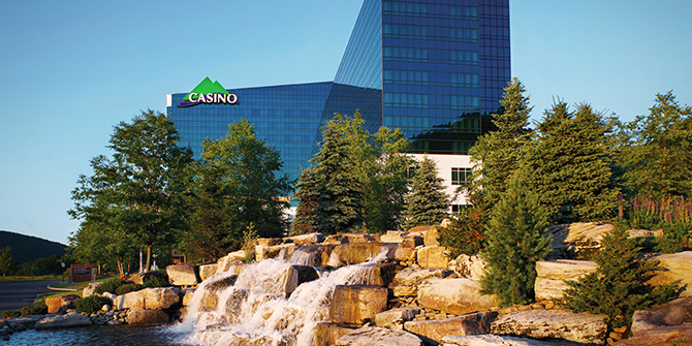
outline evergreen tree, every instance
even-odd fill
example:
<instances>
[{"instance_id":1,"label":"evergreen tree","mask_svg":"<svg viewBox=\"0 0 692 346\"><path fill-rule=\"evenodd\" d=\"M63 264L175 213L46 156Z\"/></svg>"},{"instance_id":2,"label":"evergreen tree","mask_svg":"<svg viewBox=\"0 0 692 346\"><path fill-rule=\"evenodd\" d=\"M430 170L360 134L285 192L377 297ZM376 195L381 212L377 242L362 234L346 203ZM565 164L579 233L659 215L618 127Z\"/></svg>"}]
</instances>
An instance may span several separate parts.
<instances>
[{"instance_id":1,"label":"evergreen tree","mask_svg":"<svg viewBox=\"0 0 692 346\"><path fill-rule=\"evenodd\" d=\"M413 188L411 192L406 198L406 209L404 215L406 219L403 228L408 229L416 226L427 225L437 225L446 217L448 208L448 197L444 191L443 180L438 177L436 164L433 160L425 156L416 169L412 181Z\"/></svg>"},{"instance_id":2,"label":"evergreen tree","mask_svg":"<svg viewBox=\"0 0 692 346\"><path fill-rule=\"evenodd\" d=\"M496 131L490 132L479 138L477 142L469 151L473 161L480 168L474 172L474 182L472 189L477 190L482 189L486 192L489 205L494 205L501 199L502 195L507 189L510 177L522 161L523 147L532 140L533 131L529 127L529 117L532 109L529 105L529 97L525 95L525 88L519 80L513 79L506 88L501 102L502 108L502 113L492 115L494 119L493 123L497 127Z\"/></svg>"},{"instance_id":3,"label":"evergreen tree","mask_svg":"<svg viewBox=\"0 0 692 346\"><path fill-rule=\"evenodd\" d=\"M692 162L690 158L692 151L692 107L686 105L682 106L677 102L675 97L670 90L667 94L656 94L656 102L646 117L640 116L625 126L624 131L627 138L622 155L621 160L627 169L626 177L628 187L632 189L635 194L641 194L656 198L660 198L669 195L682 195L688 197L692 197Z\"/></svg>"},{"instance_id":4,"label":"evergreen tree","mask_svg":"<svg viewBox=\"0 0 692 346\"><path fill-rule=\"evenodd\" d=\"M317 207L320 201L317 186L318 182L310 168L303 170L296 184L296 191L294 195L299 202L296 211L296 215L291 228L291 234L306 234L316 232L318 228L317 211Z\"/></svg>"},{"instance_id":5,"label":"evergreen tree","mask_svg":"<svg viewBox=\"0 0 692 346\"><path fill-rule=\"evenodd\" d=\"M286 221L283 213L289 204L279 197L288 196L291 185L287 176L277 176L283 164L279 152L257 137L253 126L246 119L229 125L226 137L215 141L207 139L203 142L202 161L196 171L196 183L190 243L200 258L216 259L242 246L244 232L252 225L260 237L275 237L282 236L286 229Z\"/></svg>"},{"instance_id":6,"label":"evergreen tree","mask_svg":"<svg viewBox=\"0 0 692 346\"><path fill-rule=\"evenodd\" d=\"M337 131L338 123L332 119L323 130L323 139L320 145L320 150L312 160L316 164L311 169L316 180L316 190L319 196L319 201L316 210L317 231L326 234L333 234L355 230L363 226L362 184L355 176L353 163L350 159L348 147L344 137Z\"/></svg>"},{"instance_id":7,"label":"evergreen tree","mask_svg":"<svg viewBox=\"0 0 692 346\"><path fill-rule=\"evenodd\" d=\"M671 299L677 290L678 283L660 286L652 286L646 283L654 276L655 271L661 269L656 261L639 259L640 249L635 246L633 241L628 239L628 234L621 228L617 228L602 238L602 249L592 258L598 265L598 269L594 272L581 277L577 282L568 282L571 289L564 291L561 306L574 312L589 312L595 314L607 314L610 318L610 324L615 328L629 325L634 311L647 308L653 305L660 304Z\"/></svg>"},{"instance_id":8,"label":"evergreen tree","mask_svg":"<svg viewBox=\"0 0 692 346\"><path fill-rule=\"evenodd\" d=\"M539 204L552 224L580 221L594 221L605 220L615 216L617 212L618 202L617 196L621 192L620 181L615 164L612 142L609 138L612 127L611 123L595 112L586 104L578 105L576 113L572 113L565 102L560 101L547 111L544 118L537 128L540 134L537 139L524 148L525 153L519 173L520 177Z\"/></svg>"},{"instance_id":9,"label":"evergreen tree","mask_svg":"<svg viewBox=\"0 0 692 346\"><path fill-rule=\"evenodd\" d=\"M500 304L504 306L515 304L526 304L534 299L534 285L536 274L535 265L537 261L543 260L550 250L550 240L541 237L546 228L547 224L535 201L527 197L524 188L516 177L512 177L509 189L498 204L493 208L492 217L487 227L488 240L486 248L482 255L487 264L486 271L481 279L482 293L487 294L497 294Z\"/></svg>"}]
</instances>

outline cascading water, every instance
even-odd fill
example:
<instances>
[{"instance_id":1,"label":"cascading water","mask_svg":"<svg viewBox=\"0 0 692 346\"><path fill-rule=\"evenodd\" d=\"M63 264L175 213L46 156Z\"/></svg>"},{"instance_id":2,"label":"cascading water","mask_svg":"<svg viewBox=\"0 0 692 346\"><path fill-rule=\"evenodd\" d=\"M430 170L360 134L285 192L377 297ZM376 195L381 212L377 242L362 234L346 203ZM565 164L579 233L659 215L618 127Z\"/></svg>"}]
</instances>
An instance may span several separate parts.
<instances>
[{"instance_id":1,"label":"cascading water","mask_svg":"<svg viewBox=\"0 0 692 346\"><path fill-rule=\"evenodd\" d=\"M335 287L339 285L369 284L376 264L382 262L386 256L386 251L367 262L340 268L331 272L322 273L319 279L301 284L293 292L289 292L293 264L278 260L270 259L249 265L238 276L233 287L219 283L230 282L235 273L229 271L213 276L201 283L195 292L182 322L170 329L185 337L187 343L213 345L236 345L307 346L313 344L315 326L322 321L328 321L329 306Z\"/></svg>"}]
</instances>

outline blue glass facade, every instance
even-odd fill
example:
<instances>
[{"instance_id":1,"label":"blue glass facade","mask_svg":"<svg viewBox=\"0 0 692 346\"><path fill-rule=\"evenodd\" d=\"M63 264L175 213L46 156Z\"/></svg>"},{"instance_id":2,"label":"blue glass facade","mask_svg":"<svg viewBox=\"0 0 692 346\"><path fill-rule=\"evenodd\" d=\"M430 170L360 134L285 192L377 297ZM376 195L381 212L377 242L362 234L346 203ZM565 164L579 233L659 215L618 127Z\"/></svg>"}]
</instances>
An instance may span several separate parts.
<instances>
[{"instance_id":1,"label":"blue glass facade","mask_svg":"<svg viewBox=\"0 0 692 346\"><path fill-rule=\"evenodd\" d=\"M201 142L206 137L219 138L225 135L228 124L244 117L255 124L258 135L280 150L285 163L285 172L295 177L313 155L322 124L336 113L352 115L359 108L369 130L374 131L381 126L401 129L412 141L412 152L438 154L465 154L481 133L492 129L490 114L498 111L503 90L510 78L509 5L507 0L365 0L337 73L333 82L232 90L238 97L239 105L200 105L188 108L176 108L186 94L174 94L166 111L176 124L185 145L189 144L198 156Z\"/></svg>"}]
</instances>

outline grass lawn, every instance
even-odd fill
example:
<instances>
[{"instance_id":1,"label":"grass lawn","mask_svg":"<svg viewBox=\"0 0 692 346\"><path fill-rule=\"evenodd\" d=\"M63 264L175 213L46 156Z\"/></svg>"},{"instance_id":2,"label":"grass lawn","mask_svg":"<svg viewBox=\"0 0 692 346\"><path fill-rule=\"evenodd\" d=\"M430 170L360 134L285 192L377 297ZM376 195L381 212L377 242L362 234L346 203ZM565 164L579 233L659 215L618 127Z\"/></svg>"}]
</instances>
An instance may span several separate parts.
<instances>
[{"instance_id":1,"label":"grass lawn","mask_svg":"<svg viewBox=\"0 0 692 346\"><path fill-rule=\"evenodd\" d=\"M50 288L61 289L50 292L44 293L39 295L39 299L52 298L58 297L71 294L75 294L81 297L83 289L93 282L102 282L112 277L113 276L98 275L96 280L92 281L76 283L71 283L51 285Z\"/></svg>"}]
</instances>

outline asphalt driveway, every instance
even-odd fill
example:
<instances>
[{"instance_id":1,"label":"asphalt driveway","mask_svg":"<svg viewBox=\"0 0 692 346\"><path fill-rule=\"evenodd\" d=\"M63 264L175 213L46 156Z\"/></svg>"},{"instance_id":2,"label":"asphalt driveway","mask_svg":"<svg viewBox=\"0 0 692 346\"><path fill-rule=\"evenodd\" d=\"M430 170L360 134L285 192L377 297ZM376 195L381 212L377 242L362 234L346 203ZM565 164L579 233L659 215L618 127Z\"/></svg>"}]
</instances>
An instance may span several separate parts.
<instances>
[{"instance_id":1,"label":"asphalt driveway","mask_svg":"<svg viewBox=\"0 0 692 346\"><path fill-rule=\"evenodd\" d=\"M22 307L32 305L38 294L52 291L47 288L48 285L62 283L58 280L52 281L29 281L7 282L0 282L0 311L15 310L21 310Z\"/></svg>"}]
</instances>

